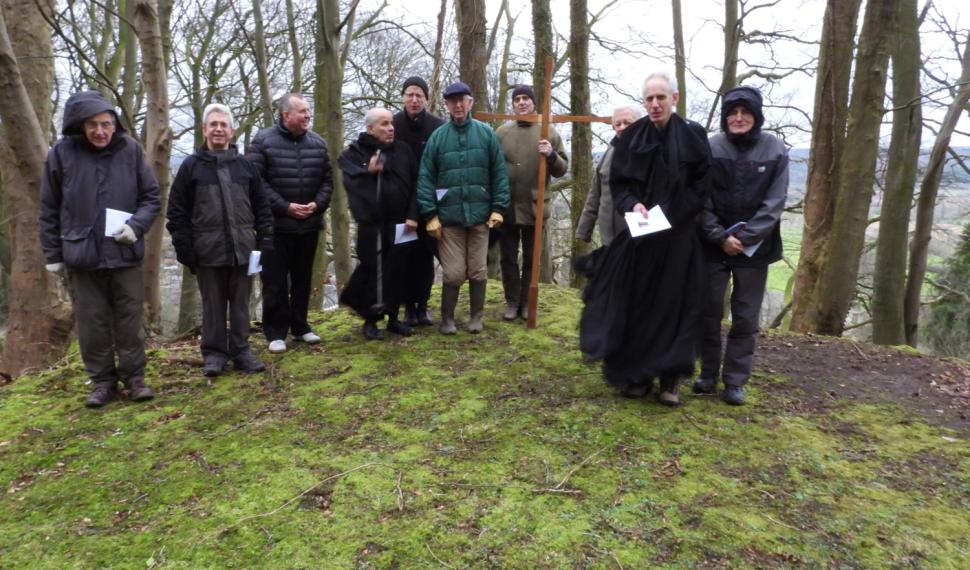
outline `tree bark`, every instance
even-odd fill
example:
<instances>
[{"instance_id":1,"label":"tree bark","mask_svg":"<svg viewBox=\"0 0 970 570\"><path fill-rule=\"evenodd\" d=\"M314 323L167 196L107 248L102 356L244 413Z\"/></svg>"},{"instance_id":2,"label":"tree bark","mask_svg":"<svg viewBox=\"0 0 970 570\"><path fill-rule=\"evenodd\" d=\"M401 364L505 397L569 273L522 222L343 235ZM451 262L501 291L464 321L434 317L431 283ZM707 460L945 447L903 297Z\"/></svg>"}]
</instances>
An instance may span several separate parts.
<instances>
[{"instance_id":1,"label":"tree bark","mask_svg":"<svg viewBox=\"0 0 970 570\"><path fill-rule=\"evenodd\" d=\"M589 29L587 0L570 0L570 101L571 113L579 115L591 115L589 85ZM570 238L572 243L571 258L576 259L589 253L591 246L584 241L575 238L575 230L590 190L593 167L592 162L592 138L591 125L587 123L574 123L572 128L571 153L571 167L572 187L570 204L571 224ZM570 268L570 282L573 287L582 287L584 280L581 274Z\"/></svg>"},{"instance_id":2,"label":"tree bark","mask_svg":"<svg viewBox=\"0 0 970 570\"><path fill-rule=\"evenodd\" d=\"M53 9L52 1L4 0L0 4L0 119L4 132L0 154L5 207L9 216L9 234L12 255L8 331L3 351L3 369L10 375L17 376L48 364L63 354L69 340L73 325L70 305L59 301L56 294L57 278L44 270L45 260L37 235L37 225L41 176L48 145L45 129L51 120L50 94L54 86L53 56L49 29L40 9L50 15Z\"/></svg>"},{"instance_id":3,"label":"tree bark","mask_svg":"<svg viewBox=\"0 0 970 570\"><path fill-rule=\"evenodd\" d=\"M894 15L894 0L868 0L856 61L856 72L853 82L845 146L841 158L841 171L832 230L820 276L814 308L817 332L840 336L844 328L844 321L855 295L860 259L864 245L874 184L880 130L886 91L886 80Z\"/></svg>"},{"instance_id":4,"label":"tree bark","mask_svg":"<svg viewBox=\"0 0 970 570\"><path fill-rule=\"evenodd\" d=\"M428 104L428 108L431 113L436 114L440 98L438 95L441 92L440 87L441 76L443 65L443 43L444 39L445 23L447 12L448 0L441 0L437 21L436 42L435 40L433 69L431 79L429 85L430 90Z\"/></svg>"},{"instance_id":5,"label":"tree bark","mask_svg":"<svg viewBox=\"0 0 970 570\"><path fill-rule=\"evenodd\" d=\"M265 39L264 25L260 1L253 1L254 32L254 45L255 51L254 56L260 93L260 107L265 127L272 125L274 121L272 105L272 96L270 92L267 65L267 55Z\"/></svg>"},{"instance_id":6,"label":"tree bark","mask_svg":"<svg viewBox=\"0 0 970 570\"><path fill-rule=\"evenodd\" d=\"M916 348L918 338L921 291L926 272L928 249L932 231L934 211L947 151L953 133L962 113L970 101L970 35L968 33L962 57L962 72L959 80L960 86L945 115L929 158L921 184L916 213L916 225L910 248L909 272L906 285L904 308L906 343Z\"/></svg>"},{"instance_id":7,"label":"tree bark","mask_svg":"<svg viewBox=\"0 0 970 570\"><path fill-rule=\"evenodd\" d=\"M459 44L459 72L461 80L469 85L473 95L475 108L485 111L490 110L487 89L486 69L487 65L486 51L487 47L486 36L486 27L485 4L484 0L456 0L456 15Z\"/></svg>"},{"instance_id":8,"label":"tree bark","mask_svg":"<svg viewBox=\"0 0 970 570\"><path fill-rule=\"evenodd\" d=\"M920 46L916 0L901 0L897 8L897 31L893 48L893 124L876 250L876 271L873 276L872 323L873 343L899 346L906 341L903 311L905 288L909 219L917 173L922 129L920 93Z\"/></svg>"},{"instance_id":9,"label":"tree bark","mask_svg":"<svg viewBox=\"0 0 970 570\"><path fill-rule=\"evenodd\" d=\"M285 0L286 4L286 8L288 35L292 68L292 82L291 91L300 94L303 90L302 70L303 60L302 54L297 36L297 31L296 21L294 13L293 0Z\"/></svg>"},{"instance_id":10,"label":"tree bark","mask_svg":"<svg viewBox=\"0 0 970 570\"><path fill-rule=\"evenodd\" d=\"M675 75L678 85L679 97L676 110L679 116L686 118L687 101L686 82L686 65L681 7L681 0L672 0L671 2L673 21L673 29L675 53Z\"/></svg>"},{"instance_id":11,"label":"tree bark","mask_svg":"<svg viewBox=\"0 0 970 570\"><path fill-rule=\"evenodd\" d=\"M836 192L839 182L839 161L844 144L849 92L849 84L856 25L861 0L828 0L823 23L815 92L811 146L804 202L804 221L799 263L796 270L791 323L791 330L803 332L815 330L814 314L811 310L826 247L832 225Z\"/></svg>"},{"instance_id":12,"label":"tree bark","mask_svg":"<svg viewBox=\"0 0 970 570\"><path fill-rule=\"evenodd\" d=\"M539 113L545 97L551 97L551 93L545 93L545 58L550 57L556 62L556 55L553 50L552 19L549 0L532 0L532 16L533 38L535 48L533 74L533 87L536 97L536 108ZM550 250L551 226L545 225L543 233L539 277L539 283L551 283L553 271L552 266L552 256Z\"/></svg>"}]
</instances>

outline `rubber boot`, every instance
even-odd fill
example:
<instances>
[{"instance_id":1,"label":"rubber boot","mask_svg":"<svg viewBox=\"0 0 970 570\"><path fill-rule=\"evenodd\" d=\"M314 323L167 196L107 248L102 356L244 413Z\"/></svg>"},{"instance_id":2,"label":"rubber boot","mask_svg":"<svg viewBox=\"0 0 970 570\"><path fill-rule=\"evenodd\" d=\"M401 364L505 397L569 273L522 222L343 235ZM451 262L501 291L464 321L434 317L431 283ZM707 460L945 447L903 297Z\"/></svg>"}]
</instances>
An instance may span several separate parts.
<instances>
[{"instance_id":1,"label":"rubber boot","mask_svg":"<svg viewBox=\"0 0 970 570\"><path fill-rule=\"evenodd\" d=\"M468 323L468 329L470 333L477 334L483 330L483 312L485 301L486 286L487 282L483 281L474 281L470 282L470 319Z\"/></svg>"},{"instance_id":2,"label":"rubber boot","mask_svg":"<svg viewBox=\"0 0 970 570\"><path fill-rule=\"evenodd\" d=\"M441 317L441 323L439 329L440 333L446 335L452 335L456 334L457 330L454 319L454 313L460 290L460 286L448 285L443 285L442 290Z\"/></svg>"}]
</instances>

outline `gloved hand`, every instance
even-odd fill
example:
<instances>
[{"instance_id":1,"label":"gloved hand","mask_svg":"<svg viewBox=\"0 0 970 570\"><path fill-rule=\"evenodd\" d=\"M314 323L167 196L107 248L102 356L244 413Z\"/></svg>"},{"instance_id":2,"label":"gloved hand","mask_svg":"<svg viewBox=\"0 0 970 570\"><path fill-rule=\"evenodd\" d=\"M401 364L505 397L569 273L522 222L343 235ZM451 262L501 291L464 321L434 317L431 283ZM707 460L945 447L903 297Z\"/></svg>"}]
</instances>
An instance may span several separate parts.
<instances>
[{"instance_id":1,"label":"gloved hand","mask_svg":"<svg viewBox=\"0 0 970 570\"><path fill-rule=\"evenodd\" d=\"M495 229L501 226L504 220L503 216L497 212L493 212L490 216L486 224L490 229Z\"/></svg>"},{"instance_id":2,"label":"gloved hand","mask_svg":"<svg viewBox=\"0 0 970 570\"><path fill-rule=\"evenodd\" d=\"M133 229L128 224L124 224L112 233L112 236L116 242L126 245L133 245L138 239Z\"/></svg>"},{"instance_id":3,"label":"gloved hand","mask_svg":"<svg viewBox=\"0 0 970 570\"><path fill-rule=\"evenodd\" d=\"M426 228L428 235L432 237L437 240L440 240L442 236L442 226L438 217L436 215L427 222Z\"/></svg>"},{"instance_id":4,"label":"gloved hand","mask_svg":"<svg viewBox=\"0 0 970 570\"><path fill-rule=\"evenodd\" d=\"M48 272L55 273L62 273L65 269L65 263L61 262L45 264L45 268Z\"/></svg>"}]
</instances>

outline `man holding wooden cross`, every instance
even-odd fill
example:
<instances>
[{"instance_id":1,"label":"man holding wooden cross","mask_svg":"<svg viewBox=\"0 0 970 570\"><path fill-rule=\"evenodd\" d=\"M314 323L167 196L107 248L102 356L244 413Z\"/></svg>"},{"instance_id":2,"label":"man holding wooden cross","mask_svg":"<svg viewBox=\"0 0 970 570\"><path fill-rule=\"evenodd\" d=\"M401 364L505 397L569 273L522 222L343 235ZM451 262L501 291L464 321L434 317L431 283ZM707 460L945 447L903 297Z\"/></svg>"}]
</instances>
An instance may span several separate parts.
<instances>
[{"instance_id":1,"label":"man holding wooden cross","mask_svg":"<svg viewBox=\"0 0 970 570\"><path fill-rule=\"evenodd\" d=\"M510 322L520 315L528 321L528 309L527 302L532 270L536 213L537 189L537 177L540 159L547 162L546 187L551 177L561 177L567 172L568 162L561 137L555 129L550 128L548 139L541 137L539 122L514 120L501 125L496 131L505 157L510 189L510 204L505 214L503 228L500 238L502 278L506 305L502 318ZM531 86L519 85L512 90L512 106L516 115L530 115L535 113L536 105L534 92ZM549 216L548 203L552 195L547 192L544 197L545 205L543 217L546 221ZM519 248L520 240L522 245L522 265L520 274L519 262Z\"/></svg>"}]
</instances>

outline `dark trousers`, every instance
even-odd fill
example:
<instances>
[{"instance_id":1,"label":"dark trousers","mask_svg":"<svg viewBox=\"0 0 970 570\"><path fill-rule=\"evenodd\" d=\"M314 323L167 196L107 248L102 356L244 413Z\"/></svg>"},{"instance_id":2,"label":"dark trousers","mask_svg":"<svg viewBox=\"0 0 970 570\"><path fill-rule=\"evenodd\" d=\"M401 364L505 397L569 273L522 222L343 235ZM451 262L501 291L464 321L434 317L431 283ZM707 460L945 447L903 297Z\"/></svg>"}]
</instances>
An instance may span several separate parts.
<instances>
[{"instance_id":1,"label":"dark trousers","mask_svg":"<svg viewBox=\"0 0 970 570\"><path fill-rule=\"evenodd\" d=\"M731 327L727 336L727 344L723 357L723 384L741 386L746 385L751 373L759 326L759 316L766 285L768 267L732 267L719 263L705 263L707 277L705 306L702 318L702 335L701 354L702 362L701 377L717 380L722 367L721 324L726 286L729 278L733 275L731 299Z\"/></svg>"},{"instance_id":2,"label":"dark trousers","mask_svg":"<svg viewBox=\"0 0 970 570\"><path fill-rule=\"evenodd\" d=\"M261 258L262 270L261 275L263 302L263 321L264 333L268 341L285 339L288 331L298 337L311 331L307 318L313 263L319 236L318 231L302 234L274 234L274 251Z\"/></svg>"},{"instance_id":3,"label":"dark trousers","mask_svg":"<svg viewBox=\"0 0 970 570\"><path fill-rule=\"evenodd\" d=\"M224 361L249 351L249 328L250 324L249 307L251 283L247 265L235 267L197 267L196 275L201 295L203 318L201 350L204 359L217 358ZM229 327L227 332L226 320L227 308L229 313Z\"/></svg>"},{"instance_id":4,"label":"dark trousers","mask_svg":"<svg viewBox=\"0 0 970 570\"><path fill-rule=\"evenodd\" d=\"M503 225L499 241L501 257L501 270L505 299L508 304L522 306L527 303L533 262L532 258L533 254L535 226L517 225ZM521 273L518 265L520 241L522 248L522 262Z\"/></svg>"},{"instance_id":5,"label":"dark trousers","mask_svg":"<svg viewBox=\"0 0 970 570\"><path fill-rule=\"evenodd\" d=\"M86 371L93 382L116 382L119 378L127 384L134 380L143 380L146 361L144 346L145 335L142 325L142 312L144 293L141 266L125 268L70 272L70 281L81 355ZM115 352L117 352L117 367L115 361Z\"/></svg>"},{"instance_id":6,"label":"dark trousers","mask_svg":"<svg viewBox=\"0 0 970 570\"><path fill-rule=\"evenodd\" d=\"M405 272L405 295L404 302L411 305L427 306L435 276L434 264L436 252L436 240L419 230L419 239L408 252L408 261Z\"/></svg>"}]
</instances>

